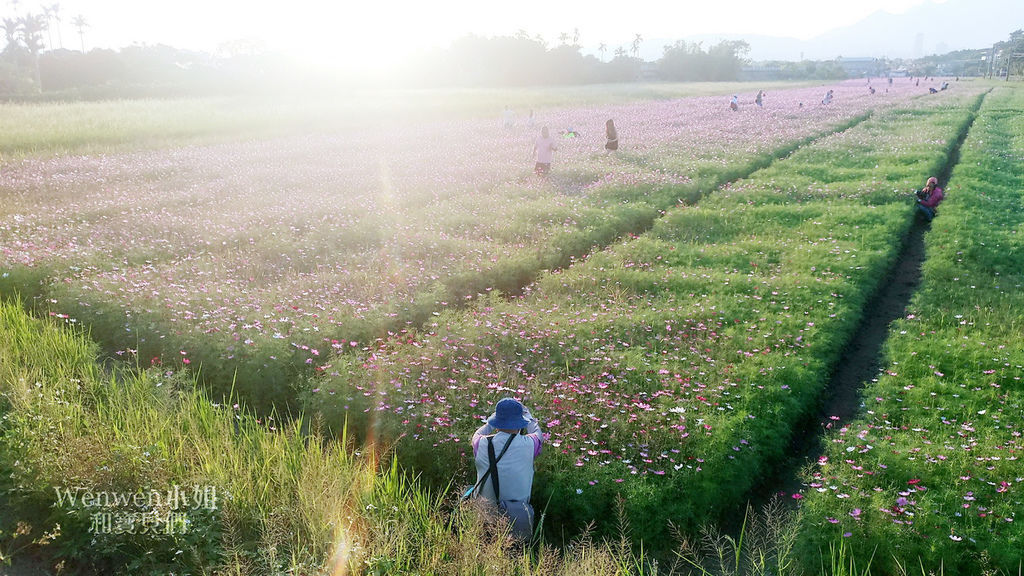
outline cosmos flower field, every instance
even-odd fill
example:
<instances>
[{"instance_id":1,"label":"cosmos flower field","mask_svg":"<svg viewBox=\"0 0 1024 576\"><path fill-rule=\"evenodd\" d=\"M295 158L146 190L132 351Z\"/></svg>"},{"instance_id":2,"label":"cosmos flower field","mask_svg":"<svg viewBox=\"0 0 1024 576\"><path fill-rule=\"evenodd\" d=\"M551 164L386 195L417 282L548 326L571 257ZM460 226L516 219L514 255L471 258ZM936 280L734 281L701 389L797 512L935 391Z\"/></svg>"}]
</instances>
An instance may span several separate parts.
<instances>
[{"instance_id":1,"label":"cosmos flower field","mask_svg":"<svg viewBox=\"0 0 1024 576\"><path fill-rule=\"evenodd\" d=\"M266 404L287 402L298 366L325 366L331 350L367 347L374 339L419 323L439 311L490 290L517 291L543 269L559 268L622 235L643 230L666 208L692 199L790 150L797 142L829 133L873 110L920 94L910 83L876 99L858 82L837 88L841 104L817 106L819 87L772 93L769 107L726 116L719 98L696 98L587 109L555 109L538 112L536 122L557 131L573 127L582 137L560 142L555 175L547 182L533 177L530 153L538 129L520 124L506 131L496 119L409 123L396 121L329 134L95 156L87 155L21 161L0 173L5 223L0 231L0 265L15 268L20 290L41 282L55 312L88 324L110 349L150 362L204 364L207 372L240 373L238 385ZM624 150L612 157L603 152L605 118L617 119Z\"/></svg>"},{"instance_id":2,"label":"cosmos flower field","mask_svg":"<svg viewBox=\"0 0 1024 576\"><path fill-rule=\"evenodd\" d=\"M612 493L625 493L638 529L652 539L665 537L666 520L693 527L737 506L787 448L793 425L815 404L846 339L864 314L863 305L884 277L913 218L906 198L924 174L938 171L967 122L976 94L949 101L909 103L824 139L689 206L671 209L649 232L597 254L563 272L547 275L523 298L510 301L491 300L469 311L442 315L425 331L401 337L335 377L326 376L308 395L320 411L357 404L410 448L409 459L465 460L465 428L486 415L494 398L506 393L521 397L544 419L553 449L540 466L543 500L558 503L552 514L571 523L611 513ZM847 168L839 174L831 164L841 157Z\"/></svg>"},{"instance_id":3,"label":"cosmos flower field","mask_svg":"<svg viewBox=\"0 0 1024 576\"><path fill-rule=\"evenodd\" d=\"M923 283L905 317L892 325L883 373L862 392L863 416L834 430L817 469L808 474L806 533L819 535L815 542L844 537L862 555L878 542L889 542L878 564L882 570L897 571L893 556L906 562L925 557L931 566L945 565L947 572L977 573L984 569L1017 570L1024 548L1021 513L1022 391L1024 356L1021 291L1024 280L1021 251L1024 126L1019 111L1024 102L1020 91L996 90L988 95L968 136L948 187L949 199L927 238L929 254L923 267Z\"/></svg>"},{"instance_id":4,"label":"cosmos flower field","mask_svg":"<svg viewBox=\"0 0 1024 576\"><path fill-rule=\"evenodd\" d=\"M502 396L520 397L543 422L548 443L538 463L534 502L552 525L575 527L612 515L616 495L623 495L636 538L655 543L669 539L669 522L687 532L734 515L785 455L799 420L814 412L834 367L914 222L908 194L949 163L957 141L982 106L950 185L951 197L926 239L929 252L922 295L894 333L887 354L894 366L865 392L866 413L856 422L839 424L819 469L809 474L801 505L808 546L845 537L867 556L878 542L900 542L891 553L970 565L987 541L1018 540L1015 462L1003 456L1019 449L1020 324L1005 297L1020 281L1019 256L1003 250L995 261L961 255L985 252L987 229L1006 244L1018 243L1021 125L1004 121L1023 106L1018 92L964 83L936 96L901 78L890 89L871 95L862 79L835 85L835 102L821 106L822 87L769 91L763 110L746 97L734 114L723 96L591 107L540 109L532 128L521 118L508 130L496 118L383 122L339 132L113 153L26 158L0 169L0 289L28 294L46 315L87 327L112 355L138 365L199 370L213 389L263 408L273 405L320 415L329 430L348 424L361 437L394 442L401 463L436 485L469 481L467 438ZM580 138L560 139L550 178L533 175L530 147L540 125L580 131ZM944 425L961 438L986 432L978 458L920 447L921 430ZM923 409L952 385L972 393L956 415ZM612 117L620 131L620 152L604 152L603 120ZM966 188L1008 208L971 212ZM1016 545L995 558L1007 569L1021 558ZM983 170L1001 170L1003 197L985 188L994 178ZM929 507L928 525L907 522L906 513ZM921 413L889 405L912 399ZM957 308L944 301L956 281ZM960 294L972 273L986 277ZM953 509L968 495L970 515ZM977 331L960 344L966 321ZM953 273L965 259L978 268Z\"/></svg>"}]
</instances>

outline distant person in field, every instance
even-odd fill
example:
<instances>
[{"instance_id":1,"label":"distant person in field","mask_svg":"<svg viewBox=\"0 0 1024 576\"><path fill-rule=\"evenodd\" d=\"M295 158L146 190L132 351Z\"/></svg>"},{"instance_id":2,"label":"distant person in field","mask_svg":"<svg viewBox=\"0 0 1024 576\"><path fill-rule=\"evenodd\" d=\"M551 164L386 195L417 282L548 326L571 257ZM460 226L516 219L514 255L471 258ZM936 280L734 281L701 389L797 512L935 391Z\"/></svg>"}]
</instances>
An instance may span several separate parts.
<instances>
[{"instance_id":1,"label":"distant person in field","mask_svg":"<svg viewBox=\"0 0 1024 576\"><path fill-rule=\"evenodd\" d=\"M729 106L732 111L738 111L738 95L733 95L730 102Z\"/></svg>"},{"instance_id":2,"label":"distant person in field","mask_svg":"<svg viewBox=\"0 0 1024 576\"><path fill-rule=\"evenodd\" d=\"M548 127L544 126L541 131L540 137L535 141L534 148L534 152L536 160L535 169L536 174L544 176L550 173L551 164L554 152L557 148L555 141L551 138Z\"/></svg>"},{"instance_id":3,"label":"distant person in field","mask_svg":"<svg viewBox=\"0 0 1024 576\"><path fill-rule=\"evenodd\" d=\"M917 192L917 200L916 205L918 212L922 214L926 221L930 221L937 216L937 206L941 203L944 198L943 190L938 185L937 177L930 177L923 188Z\"/></svg>"},{"instance_id":4,"label":"distant person in field","mask_svg":"<svg viewBox=\"0 0 1024 576\"><path fill-rule=\"evenodd\" d=\"M529 112L527 123L528 127L532 128L535 126L535 122L534 113L533 109L530 109Z\"/></svg>"},{"instance_id":5,"label":"distant person in field","mask_svg":"<svg viewBox=\"0 0 1024 576\"><path fill-rule=\"evenodd\" d=\"M605 149L609 151L615 151L618 147L618 140L617 131L614 124L613 119L608 119L606 122L606 142Z\"/></svg>"},{"instance_id":6,"label":"distant person in field","mask_svg":"<svg viewBox=\"0 0 1024 576\"><path fill-rule=\"evenodd\" d=\"M504 398L497 403L494 411L483 425L474 433L471 441L477 473L477 484L468 494L479 496L496 505L512 522L514 535L527 540L533 533L533 509L530 502L534 472L534 460L541 454L543 438L538 421L520 402L512 398Z\"/></svg>"},{"instance_id":7,"label":"distant person in field","mask_svg":"<svg viewBox=\"0 0 1024 576\"><path fill-rule=\"evenodd\" d=\"M875 95L876 91L874 87L869 87L869 93L873 95L874 93Z\"/></svg>"},{"instance_id":8,"label":"distant person in field","mask_svg":"<svg viewBox=\"0 0 1024 576\"><path fill-rule=\"evenodd\" d=\"M755 98L755 104L759 107L763 107L763 100L764 94L763 90L759 90Z\"/></svg>"},{"instance_id":9,"label":"distant person in field","mask_svg":"<svg viewBox=\"0 0 1024 576\"><path fill-rule=\"evenodd\" d=\"M828 105L832 102L834 95L833 89L829 89L826 93L822 101L822 105Z\"/></svg>"},{"instance_id":10,"label":"distant person in field","mask_svg":"<svg viewBox=\"0 0 1024 576\"><path fill-rule=\"evenodd\" d=\"M503 112L503 124L504 128L508 129L513 127L514 121L514 115L512 109L506 106Z\"/></svg>"}]
</instances>

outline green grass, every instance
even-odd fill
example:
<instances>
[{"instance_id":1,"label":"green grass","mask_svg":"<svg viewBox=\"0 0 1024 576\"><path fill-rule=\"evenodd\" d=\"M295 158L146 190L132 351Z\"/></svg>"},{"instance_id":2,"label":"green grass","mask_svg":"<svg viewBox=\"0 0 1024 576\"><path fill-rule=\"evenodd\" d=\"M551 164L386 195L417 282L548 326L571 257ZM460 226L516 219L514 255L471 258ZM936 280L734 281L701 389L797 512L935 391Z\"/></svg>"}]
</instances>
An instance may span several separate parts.
<instances>
[{"instance_id":1,"label":"green grass","mask_svg":"<svg viewBox=\"0 0 1024 576\"><path fill-rule=\"evenodd\" d=\"M807 549L845 532L852 534L847 545L858 558L877 549L875 567L886 573L944 568L947 573L1019 573L1024 547L1019 489L1022 423L1021 380L1024 376L1024 325L1021 321L1024 257L1019 249L1024 212L1020 194L1024 181L1020 168L1024 150L1024 124L1019 111L1024 102L1022 91L999 87L988 96L969 134L947 189L947 199L926 238L927 252L921 287L904 318L892 325L882 374L864 390L865 414L830 437L827 464L807 476L815 490L809 492L803 526Z\"/></svg>"},{"instance_id":2,"label":"green grass","mask_svg":"<svg viewBox=\"0 0 1024 576\"><path fill-rule=\"evenodd\" d=\"M284 430L275 431L273 421L259 422L242 408L214 404L185 377L155 372L108 375L96 365L96 346L75 331L28 318L18 305L6 302L0 309L0 376L0 393L5 403L0 448L9 513L29 525L23 539L39 540L44 534L51 534L42 550L49 558L87 569L117 569L212 566L222 562L249 563L274 571L290 563L302 565L325 558L332 537L324 531L373 490L357 488L374 486L376 469L371 461L353 459L342 443L324 445L302 432L302 420L291 421ZM189 493L195 486L212 488L216 508L125 506L101 509L82 505L55 505L57 489L80 489L109 494L164 493L176 486ZM191 524L179 534L90 534L96 511L111 512L115 520L150 511L165 519L168 513L184 511ZM275 549L281 557L267 556Z\"/></svg>"},{"instance_id":3,"label":"green grass","mask_svg":"<svg viewBox=\"0 0 1024 576\"><path fill-rule=\"evenodd\" d=\"M777 113L724 116L722 111L686 102L687 109L728 128L771 126L762 133L726 140L694 147L691 133L673 133L677 139L643 149L644 132L655 138L678 109L660 107L658 125L645 126L651 108L634 107L628 112L637 123L638 151L612 156L580 148L550 185L498 164L492 173L452 180L453 172L438 187L431 165L398 160L422 158L421 140L402 130L401 110L429 111L445 105L466 107L451 118L463 118L496 104L494 91L465 91L448 101L439 93L388 93L367 107L371 94L356 94L339 102L305 101L303 107L223 100L147 101L67 105L88 129L67 120L60 108L21 108L41 116L35 120L12 115L20 129L57 153L72 151L74 137L102 148L171 145L178 131L186 139L255 137L258 143L140 153L111 159L113 176L66 181L68 173L105 169L105 163L87 156L31 164L53 175L34 179L19 171L0 211L15 222L4 239L16 246L10 258L26 257L32 264L14 265L0 282L52 311L85 323L110 354L135 350L144 361L180 362L183 350L216 395L234 388L260 411L293 407L297 382L323 364L290 344L321 348L323 339L367 343L430 320L435 313L493 291L515 296L544 270L559 269L620 238L647 230L663 211L766 166L815 139L856 124L868 115L859 100L853 109L795 116L781 105ZM324 137L305 149L289 139L267 140L267 129L313 135L351 124L380 122L387 115L396 189L392 195L383 159L349 163L341 170L327 169L320 155L349 153L347 140ZM592 98L635 98L631 93L589 88L537 93L541 104L567 98L578 104ZM464 171L490 154L506 157L510 133L479 135L487 150L466 157ZM704 92L709 86L658 85L650 97ZM40 245L21 248L27 221L37 222L31 235ZM124 120L106 122L120 109ZM572 186L596 185L584 194ZM275 324L274 332L250 328ZM216 297L203 290L214 281ZM382 194L366 193L384 185Z\"/></svg>"},{"instance_id":4,"label":"green grass","mask_svg":"<svg viewBox=\"0 0 1024 576\"><path fill-rule=\"evenodd\" d=\"M98 366L96 345L77 329L29 317L18 302L0 302L0 472L0 567L20 558L19 565L76 573L137 574L196 573L241 574L316 573L376 574L411 573L479 574L497 571L520 574L652 574L650 561L620 542L597 541L584 534L564 552L540 544L518 553L503 526L481 507L457 504L449 491L426 491L402 472L394 459L378 462L387 449L370 445L355 450L344 441L326 441L299 418L284 425L250 416L244 407L213 403L185 374L125 371L112 376ZM143 516L157 518L154 532L142 532ZM96 515L111 518L107 533ZM117 520L136 519L117 532Z\"/></svg>"},{"instance_id":5,"label":"green grass","mask_svg":"<svg viewBox=\"0 0 1024 576\"><path fill-rule=\"evenodd\" d=\"M640 238L619 243L562 272L544 276L525 298L509 302L489 298L466 313L443 313L423 331L402 334L361 363L343 365L334 377L316 378L306 396L310 409L327 414L349 413L387 437L405 436L398 448L401 458L429 478L439 452L443 461L467 460L464 439L495 400L507 394L523 397L552 433L550 449L538 463L537 495L556 522L570 527L611 516L615 494L622 494L637 537L647 542L668 542L669 519L687 535L739 508L756 483L784 455L796 422L813 410L844 345L864 314L863 307L881 281L914 217L906 192L940 169L967 122L976 97L965 96L950 104L920 101L921 114L881 113L856 127L799 150L783 161L704 198L698 206L673 208ZM892 146L885 175L875 186L859 181L814 181L809 195L806 173L860 162L860 155L873 153L865 143L881 141ZM443 483L448 470L432 480Z\"/></svg>"},{"instance_id":6,"label":"green grass","mask_svg":"<svg viewBox=\"0 0 1024 576\"><path fill-rule=\"evenodd\" d=\"M816 144L690 207L671 209L648 233L590 256L569 270L547 275L520 300L487 299L465 311L441 313L421 331L399 331L367 352L333 358L335 376L295 384L314 418L257 418L232 398L215 404L188 375L159 370L107 372L96 365L97 347L70 327L28 318L18 303L0 305L0 490L0 562L28 550L73 569L104 571L263 573L346 570L355 573L645 574L689 567L710 573L867 574L989 569L1012 573L1020 565L1015 496L1020 424L1019 273L1021 102L1017 93L997 91L987 100L929 239L929 260L915 318L901 321L888 353L899 362L868 393L871 418L835 436L822 497L812 493L797 525L772 515L746 518L739 534L724 535L705 524L739 508L752 485L784 452L793 423L814 404L826 376L910 223L904 194L940 168L967 121L971 98L921 100L911 111L889 112ZM545 502L544 537L562 548L537 546L517 555L478 511L453 505L451 476L468 468L464 441L496 398L524 395L554 436L539 464L536 502ZM210 487L221 497L217 510L189 510L191 526L179 534L94 536L91 507L58 505L54 488L79 486L110 495L165 490L176 485ZM889 521L898 491L911 491L919 510L914 528ZM396 462L387 447L349 444L351 428L398 440ZM870 476L843 463L866 459L887 467ZM418 470L433 488L407 478L401 468ZM830 499L830 481L851 497ZM944 452L938 441L972 448ZM340 442L325 441L324 428L338 432ZM11 283L38 281L26 271Z\"/></svg>"}]
</instances>

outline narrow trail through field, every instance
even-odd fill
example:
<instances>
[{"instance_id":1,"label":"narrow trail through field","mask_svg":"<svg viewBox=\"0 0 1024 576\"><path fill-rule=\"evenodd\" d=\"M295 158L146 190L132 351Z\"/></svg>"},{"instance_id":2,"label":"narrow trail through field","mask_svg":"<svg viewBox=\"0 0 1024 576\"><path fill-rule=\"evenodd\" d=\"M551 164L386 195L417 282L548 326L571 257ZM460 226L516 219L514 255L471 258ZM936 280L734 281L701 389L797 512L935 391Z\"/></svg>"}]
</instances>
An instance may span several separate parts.
<instances>
[{"instance_id":1,"label":"narrow trail through field","mask_svg":"<svg viewBox=\"0 0 1024 576\"><path fill-rule=\"evenodd\" d=\"M749 501L754 510L762 510L773 498L782 497L789 507L797 507L798 499L791 497L805 488L800 476L802 469L817 462L824 450L823 439L828 431L843 426L859 415L863 404L860 394L866 384L877 376L881 369L882 351L888 336L890 323L903 315L920 282L922 263L925 257L925 235L931 224L916 216L905 238L898 256L876 293L865 305L866 314L858 328L847 344L822 397L819 410L795 428L788 458L778 464L775 472L752 490ZM941 171L936 175L942 187L946 186L953 169L959 161L961 147L968 134L983 100L984 94L973 107L970 119L951 151Z\"/></svg>"},{"instance_id":2,"label":"narrow trail through field","mask_svg":"<svg viewBox=\"0 0 1024 576\"><path fill-rule=\"evenodd\" d=\"M920 267L925 255L924 235L931 225L916 218L904 242L899 258L887 274L887 282L866 305L868 312L850 342L846 346L822 399L819 411L796 428L790 447L789 458L780 464L777 473L755 488L750 500L755 509L759 509L775 496L781 496L793 504L797 501L790 496L805 488L800 479L800 470L816 461L823 452L823 436L831 429L837 429L858 415L862 406L860 393L864 385L879 373L882 350L892 321L902 316L920 281Z\"/></svg>"}]
</instances>

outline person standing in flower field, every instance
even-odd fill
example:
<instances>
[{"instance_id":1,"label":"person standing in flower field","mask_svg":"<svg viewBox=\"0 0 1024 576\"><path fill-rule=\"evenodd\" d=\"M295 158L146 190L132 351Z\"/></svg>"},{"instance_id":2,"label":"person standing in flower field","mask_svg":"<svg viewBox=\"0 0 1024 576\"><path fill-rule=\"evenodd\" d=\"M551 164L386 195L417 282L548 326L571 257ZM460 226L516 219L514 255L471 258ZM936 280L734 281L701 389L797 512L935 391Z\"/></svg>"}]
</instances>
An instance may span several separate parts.
<instances>
[{"instance_id":1,"label":"person standing in flower field","mask_svg":"<svg viewBox=\"0 0 1024 576\"><path fill-rule=\"evenodd\" d=\"M729 106L732 111L738 111L738 95L733 95L730 101L730 102Z\"/></svg>"},{"instance_id":2,"label":"person standing in flower field","mask_svg":"<svg viewBox=\"0 0 1024 576\"><path fill-rule=\"evenodd\" d=\"M763 107L763 102L764 92L763 90L759 90L755 98L755 104L759 107Z\"/></svg>"},{"instance_id":3,"label":"person standing in flower field","mask_svg":"<svg viewBox=\"0 0 1024 576\"><path fill-rule=\"evenodd\" d=\"M487 420L472 436L472 444L477 475L477 484L466 494L478 496L496 505L511 520L513 535L527 540L533 533L533 509L530 502L534 472L534 461L541 453L543 440L538 420L518 401L512 398L504 398L497 403L494 411Z\"/></svg>"},{"instance_id":4,"label":"person standing in flower field","mask_svg":"<svg viewBox=\"0 0 1024 576\"><path fill-rule=\"evenodd\" d=\"M925 187L917 193L917 199L916 208L924 217L927 221L931 221L937 214L937 207L944 198L943 190L937 186L938 182L936 177L930 177L927 181Z\"/></svg>"},{"instance_id":5,"label":"person standing in flower field","mask_svg":"<svg viewBox=\"0 0 1024 576\"><path fill-rule=\"evenodd\" d=\"M615 151L618 147L618 142L617 131L614 125L613 119L608 119L606 123L606 137L607 141L605 147L609 151Z\"/></svg>"},{"instance_id":6,"label":"person standing in flower field","mask_svg":"<svg viewBox=\"0 0 1024 576\"><path fill-rule=\"evenodd\" d=\"M554 151L557 150L556 142L551 138L548 127L544 126L541 131L540 137L535 141L534 148L534 153L536 158L535 173L543 176L549 174Z\"/></svg>"}]
</instances>

